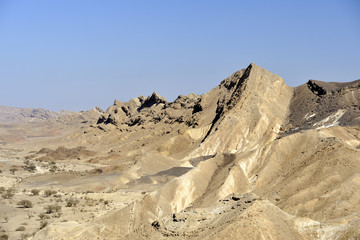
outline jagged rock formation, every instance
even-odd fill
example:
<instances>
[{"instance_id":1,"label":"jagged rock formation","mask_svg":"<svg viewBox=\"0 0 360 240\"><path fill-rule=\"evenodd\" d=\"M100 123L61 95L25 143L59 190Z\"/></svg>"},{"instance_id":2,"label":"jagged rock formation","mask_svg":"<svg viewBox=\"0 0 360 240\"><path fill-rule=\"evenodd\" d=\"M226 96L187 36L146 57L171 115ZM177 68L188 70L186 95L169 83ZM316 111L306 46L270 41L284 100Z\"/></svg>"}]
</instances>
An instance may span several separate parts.
<instances>
[{"instance_id":1,"label":"jagged rock formation","mask_svg":"<svg viewBox=\"0 0 360 240\"><path fill-rule=\"evenodd\" d=\"M144 126L150 122L155 123L162 121L167 124L172 124L176 122L182 123L183 122L190 126L196 123L192 115L202 110L199 96L192 94L185 96L179 96L173 103L168 103L165 98L155 92L147 98L143 96L132 99L128 102L124 103L115 100L114 105L108 109L104 115L98 119L97 124L111 124L121 128L131 127L135 125L140 125Z\"/></svg>"},{"instance_id":2,"label":"jagged rock formation","mask_svg":"<svg viewBox=\"0 0 360 240\"><path fill-rule=\"evenodd\" d=\"M144 191L141 196L104 215L86 223L54 223L37 233L34 239L93 239L97 238L110 239L222 239L346 239L359 237L360 224L358 220L360 192L360 112L359 108L360 90L359 80L351 83L327 83L313 80L296 88L288 87L282 78L254 64L250 64L247 68L235 73L206 94L181 96L171 103L156 93L146 98L141 96L125 103L117 101L92 125L62 139L63 146L87 146L105 156L91 159L94 163L109 164L109 171L121 173L106 183L107 190L116 192L121 190ZM92 180L88 178L89 187Z\"/></svg>"}]
</instances>

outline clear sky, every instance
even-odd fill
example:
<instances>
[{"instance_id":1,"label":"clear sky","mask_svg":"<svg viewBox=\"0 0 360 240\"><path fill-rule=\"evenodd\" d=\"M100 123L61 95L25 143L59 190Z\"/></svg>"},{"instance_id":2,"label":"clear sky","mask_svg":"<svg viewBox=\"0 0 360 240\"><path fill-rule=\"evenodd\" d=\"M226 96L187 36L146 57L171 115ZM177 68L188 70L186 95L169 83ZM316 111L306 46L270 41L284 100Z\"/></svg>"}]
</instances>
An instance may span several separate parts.
<instances>
[{"instance_id":1,"label":"clear sky","mask_svg":"<svg viewBox=\"0 0 360 240\"><path fill-rule=\"evenodd\" d=\"M232 0L142 0L115 1L69 0L0 0L0 105L24 107L40 107L53 110L87 110L99 105L103 110L112 105L114 99L125 101L140 95L150 95L154 90L172 102L179 94L204 93L215 87L225 78L253 62L283 77L289 86L298 86L310 79L329 81L352 81L360 78L360 0L262 0Z\"/></svg>"}]
</instances>

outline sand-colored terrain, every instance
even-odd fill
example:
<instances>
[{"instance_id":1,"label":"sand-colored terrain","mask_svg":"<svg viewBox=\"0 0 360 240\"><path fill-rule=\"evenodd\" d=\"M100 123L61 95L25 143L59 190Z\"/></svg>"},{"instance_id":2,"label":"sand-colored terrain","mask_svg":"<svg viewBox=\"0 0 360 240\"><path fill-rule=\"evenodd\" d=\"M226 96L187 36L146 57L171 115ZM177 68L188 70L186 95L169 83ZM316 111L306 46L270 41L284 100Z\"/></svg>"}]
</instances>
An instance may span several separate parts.
<instances>
[{"instance_id":1,"label":"sand-colored terrain","mask_svg":"<svg viewBox=\"0 0 360 240\"><path fill-rule=\"evenodd\" d=\"M312 80L296 88L288 87L282 78L254 64L235 73L204 95L181 95L171 103L156 93L148 97L141 96L126 102L116 101L104 112L94 109L88 112L44 118L44 111L35 123L25 119L18 123L0 122L1 141L0 150L1 187L0 210L0 235L7 235L11 239L353 239L360 238L360 107L360 80L348 83L329 83ZM7 109L2 119L10 119L22 111ZM26 208L21 200L29 200L33 206Z\"/></svg>"}]
</instances>

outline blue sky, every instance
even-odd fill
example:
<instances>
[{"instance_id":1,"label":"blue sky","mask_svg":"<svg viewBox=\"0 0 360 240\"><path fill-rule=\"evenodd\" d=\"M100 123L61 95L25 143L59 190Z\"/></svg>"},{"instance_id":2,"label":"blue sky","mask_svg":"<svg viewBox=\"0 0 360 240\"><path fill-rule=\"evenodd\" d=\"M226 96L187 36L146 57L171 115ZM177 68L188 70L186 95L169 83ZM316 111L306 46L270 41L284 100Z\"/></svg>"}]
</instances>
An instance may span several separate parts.
<instances>
[{"instance_id":1,"label":"blue sky","mask_svg":"<svg viewBox=\"0 0 360 240\"><path fill-rule=\"evenodd\" d=\"M58 1L46 0L0 0L0 105L24 107L40 107L53 110L86 110L98 105L105 109L112 104L114 99L125 101L140 95L149 95L154 91L173 101L179 94L204 93L215 87L225 78L253 62L283 77L288 85L293 86L301 85L309 79L328 81L352 81L360 78L360 0L312 0L296 1L286 0L262 1L162 0L143 1L137 0L119 1L64 0Z\"/></svg>"}]
</instances>

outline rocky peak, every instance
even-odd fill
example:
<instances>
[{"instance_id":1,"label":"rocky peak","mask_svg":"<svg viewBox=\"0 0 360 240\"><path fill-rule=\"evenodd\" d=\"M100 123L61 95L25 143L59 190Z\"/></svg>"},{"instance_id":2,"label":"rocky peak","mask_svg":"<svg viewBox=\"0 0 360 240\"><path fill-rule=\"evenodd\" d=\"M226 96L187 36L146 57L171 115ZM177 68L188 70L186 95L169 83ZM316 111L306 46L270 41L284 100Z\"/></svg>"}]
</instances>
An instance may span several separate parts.
<instances>
[{"instance_id":1,"label":"rocky peak","mask_svg":"<svg viewBox=\"0 0 360 240\"><path fill-rule=\"evenodd\" d=\"M101 113L101 114L104 113L104 110L97 106L92 109L92 110L96 112Z\"/></svg>"},{"instance_id":2,"label":"rocky peak","mask_svg":"<svg viewBox=\"0 0 360 240\"><path fill-rule=\"evenodd\" d=\"M307 83L307 85L310 91L314 93L315 95L320 96L325 95L327 92L325 88L320 86L319 81L309 80Z\"/></svg>"},{"instance_id":3,"label":"rocky peak","mask_svg":"<svg viewBox=\"0 0 360 240\"><path fill-rule=\"evenodd\" d=\"M221 93L218 98L216 113L210 128L202 142L201 147L188 156L195 157L201 156L204 154L212 154L219 151L230 152L242 151L254 147L261 142L267 142L272 140L275 136L278 130L278 126L282 125L286 118L293 89L287 86L281 77L266 70L252 63L247 68L237 72L221 83L219 87ZM250 142L252 138L253 146L244 143ZM218 142L217 147L214 147L214 142ZM234 131L239 134L234 136Z\"/></svg>"},{"instance_id":4,"label":"rocky peak","mask_svg":"<svg viewBox=\"0 0 360 240\"><path fill-rule=\"evenodd\" d=\"M285 83L283 79L276 75L260 67L253 63L251 63L247 68L236 72L226 79L222 81L219 87L221 88L225 88L229 91L226 94L219 98L217 111L216 111L218 115L223 115L227 112L234 108L242 99L248 99L241 96L245 94L257 101L262 101L268 95L272 95L272 91L278 91L277 87L278 88L282 88Z\"/></svg>"},{"instance_id":5,"label":"rocky peak","mask_svg":"<svg viewBox=\"0 0 360 240\"><path fill-rule=\"evenodd\" d=\"M153 92L153 94L145 99L145 100L142 104L140 108L145 108L150 107L155 104L159 104L161 103L166 104L167 102L167 101L164 97L160 96L157 92Z\"/></svg>"}]
</instances>

